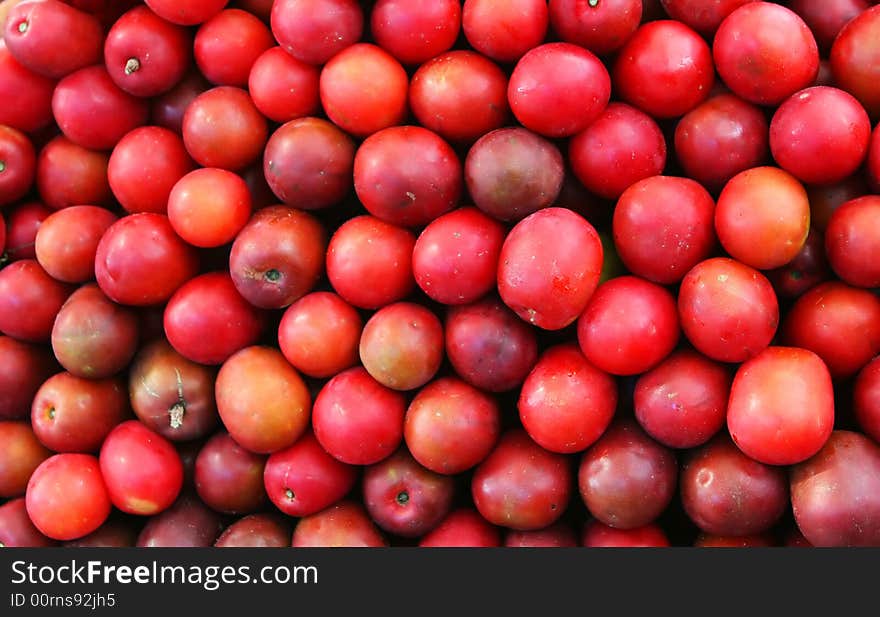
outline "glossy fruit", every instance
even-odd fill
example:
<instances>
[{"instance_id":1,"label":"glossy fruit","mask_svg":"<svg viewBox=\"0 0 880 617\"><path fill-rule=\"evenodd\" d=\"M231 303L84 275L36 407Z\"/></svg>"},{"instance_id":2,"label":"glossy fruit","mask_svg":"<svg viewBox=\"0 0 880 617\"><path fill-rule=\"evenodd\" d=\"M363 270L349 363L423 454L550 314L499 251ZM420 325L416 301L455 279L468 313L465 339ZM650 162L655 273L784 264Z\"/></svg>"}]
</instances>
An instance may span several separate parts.
<instances>
[{"instance_id":1,"label":"glossy fruit","mask_svg":"<svg viewBox=\"0 0 880 617\"><path fill-rule=\"evenodd\" d=\"M747 456L723 433L701 448L690 453L682 468L680 483L682 504L691 520L703 531L710 534L740 536L763 533L771 528L783 514L789 502L787 477L783 468L762 464Z\"/></svg>"},{"instance_id":2,"label":"glossy fruit","mask_svg":"<svg viewBox=\"0 0 880 617\"><path fill-rule=\"evenodd\" d=\"M247 87L253 101L260 112L271 120L282 123L301 117L314 115L319 110L319 68L302 62L290 55L280 45L266 50L254 61L248 76Z\"/></svg>"},{"instance_id":3,"label":"glossy fruit","mask_svg":"<svg viewBox=\"0 0 880 617\"><path fill-rule=\"evenodd\" d=\"M439 217L426 226L419 235L412 252L412 269L416 282L421 290L432 299L446 305L468 304L482 298L495 287L498 263L506 231L502 224L473 207L463 207Z\"/></svg>"},{"instance_id":4,"label":"glossy fruit","mask_svg":"<svg viewBox=\"0 0 880 617\"><path fill-rule=\"evenodd\" d=\"M26 201L18 204L9 211L6 217L6 224L4 230L6 238L4 257L10 262L27 259L36 259L35 243L36 235L43 221L52 214L52 210L39 201Z\"/></svg>"},{"instance_id":5,"label":"glossy fruit","mask_svg":"<svg viewBox=\"0 0 880 617\"><path fill-rule=\"evenodd\" d=\"M352 175L356 146L350 137L334 125L322 119L310 117L291 120L280 127L269 138L264 152L263 167L266 181L277 198L291 207L307 210L315 210L332 206L343 200L351 191L353 184Z\"/></svg>"},{"instance_id":6,"label":"glossy fruit","mask_svg":"<svg viewBox=\"0 0 880 617\"><path fill-rule=\"evenodd\" d=\"M58 0L49 0L36 3L22 3L14 5L6 17L3 37L9 50L18 62L32 71L49 78L58 79L84 67L98 63L101 57L102 31L100 22L93 16Z\"/></svg>"},{"instance_id":7,"label":"glossy fruit","mask_svg":"<svg viewBox=\"0 0 880 617\"><path fill-rule=\"evenodd\" d=\"M0 545L79 547L528 547L671 546L728 547L877 545L880 402L880 100L878 0L222 0L0 0L0 106L0 504ZM83 455L42 485L59 498L33 506L32 486L49 461Z\"/></svg>"},{"instance_id":8,"label":"glossy fruit","mask_svg":"<svg viewBox=\"0 0 880 617\"><path fill-rule=\"evenodd\" d=\"M807 540L814 546L880 546L877 522L880 511L876 487L880 465L880 446L858 433L840 430L833 432L824 447L812 458L794 467L791 474L791 498L795 521ZM836 497L832 501L826 497L832 489Z\"/></svg>"},{"instance_id":9,"label":"glossy fruit","mask_svg":"<svg viewBox=\"0 0 880 617\"><path fill-rule=\"evenodd\" d=\"M145 212L166 213L169 197L174 186L185 175L192 171L195 165L186 150L180 136L169 129L156 126L147 126L132 130L117 143L111 154L107 169L107 178L114 196L129 213ZM143 181L144 176L152 180L147 185Z\"/></svg>"},{"instance_id":10,"label":"glossy fruit","mask_svg":"<svg viewBox=\"0 0 880 617\"><path fill-rule=\"evenodd\" d=\"M198 255L194 248L188 245L176 235L166 215L152 213L140 213L122 217L106 230L97 247L95 261L95 273L97 282L102 291L115 302L128 305L146 306L166 302L182 284L192 278L198 270Z\"/></svg>"},{"instance_id":11,"label":"glossy fruit","mask_svg":"<svg viewBox=\"0 0 880 617\"><path fill-rule=\"evenodd\" d=\"M103 59L112 80L124 91L139 97L153 97L169 91L182 80L191 61L192 51L192 36L186 28L163 19L147 6L136 6L117 19L107 33L103 48Z\"/></svg>"},{"instance_id":12,"label":"glossy fruit","mask_svg":"<svg viewBox=\"0 0 880 617\"><path fill-rule=\"evenodd\" d=\"M0 453L0 496L7 499L18 497L25 494L28 481L36 468L45 460L51 456L52 452L43 445L28 422L3 420L0 423L0 441L6 446Z\"/></svg>"},{"instance_id":13,"label":"glossy fruit","mask_svg":"<svg viewBox=\"0 0 880 617\"><path fill-rule=\"evenodd\" d=\"M223 529L223 522L219 514L210 509L193 494L186 491L171 506L159 514L151 517L142 528L137 539L136 546L152 548L167 547L171 548L204 547L212 546Z\"/></svg>"},{"instance_id":14,"label":"glossy fruit","mask_svg":"<svg viewBox=\"0 0 880 617\"><path fill-rule=\"evenodd\" d=\"M431 471L423 467L403 448L382 461L365 469L363 479L363 498L366 509L378 526L388 532L403 537L420 537L436 527L451 509L456 481L451 477Z\"/></svg>"},{"instance_id":15,"label":"glossy fruit","mask_svg":"<svg viewBox=\"0 0 880 617\"><path fill-rule=\"evenodd\" d=\"M607 430L598 441L585 452L580 462L578 474L578 484L580 495L591 514L602 523L618 529L634 529L650 523L664 511L675 496L677 487L678 466L674 453L650 438L634 421L618 421Z\"/></svg>"},{"instance_id":16,"label":"glossy fruit","mask_svg":"<svg viewBox=\"0 0 880 617\"><path fill-rule=\"evenodd\" d=\"M471 304L453 307L448 310L444 327L446 353L453 368L460 377L472 385L490 392L502 392L510 390L521 384L538 359L538 345L536 333L495 297L490 296Z\"/></svg>"},{"instance_id":17,"label":"glossy fruit","mask_svg":"<svg viewBox=\"0 0 880 617\"><path fill-rule=\"evenodd\" d=\"M0 420L7 420L24 418L29 414L32 401L34 396L44 381L60 369L50 350L45 347L20 341L8 336L0 335Z\"/></svg>"},{"instance_id":18,"label":"glossy fruit","mask_svg":"<svg viewBox=\"0 0 880 617\"><path fill-rule=\"evenodd\" d=\"M564 138L580 132L599 116L608 103L611 92L611 79L603 63L591 52L579 46L563 42L555 42L532 48L519 59L511 74L508 86L508 100L512 113L523 126L540 134L553 138Z\"/></svg>"},{"instance_id":19,"label":"glossy fruit","mask_svg":"<svg viewBox=\"0 0 880 617\"><path fill-rule=\"evenodd\" d=\"M708 97L715 79L712 63L712 54L705 40L683 23L671 20L658 20L641 25L620 50L612 67L612 77L622 100L657 118L671 118L683 115L693 109Z\"/></svg>"},{"instance_id":20,"label":"glossy fruit","mask_svg":"<svg viewBox=\"0 0 880 617\"><path fill-rule=\"evenodd\" d=\"M364 367L379 383L394 390L405 391L419 388L432 379L439 369L444 356L444 333L439 318L426 308L414 303L402 302L389 305L376 312L365 324L359 343L359 356Z\"/></svg>"},{"instance_id":21,"label":"glossy fruit","mask_svg":"<svg viewBox=\"0 0 880 617\"><path fill-rule=\"evenodd\" d=\"M402 441L406 401L403 394L384 386L370 376L363 367L354 367L338 374L325 383L315 399L312 417L312 425L316 437L323 448L336 459L352 465L367 465L379 462L394 452Z\"/></svg>"},{"instance_id":22,"label":"glossy fruit","mask_svg":"<svg viewBox=\"0 0 880 617\"><path fill-rule=\"evenodd\" d=\"M200 499L211 508L221 513L236 514L255 512L267 503L267 495L263 483L263 475L267 460L266 456L250 452L241 446L225 432L218 432L205 442L195 460L194 477L195 488Z\"/></svg>"},{"instance_id":23,"label":"glossy fruit","mask_svg":"<svg viewBox=\"0 0 880 617\"><path fill-rule=\"evenodd\" d=\"M297 60L308 64L319 65L327 63L332 57L361 39L364 27L364 16L359 3L354 0L280 0L273 4L271 12L271 25L272 33L284 49Z\"/></svg>"},{"instance_id":24,"label":"glossy fruit","mask_svg":"<svg viewBox=\"0 0 880 617\"><path fill-rule=\"evenodd\" d=\"M224 169L212 168L201 168L187 173L174 184L170 192L167 203L168 218L175 231L183 240L196 247L207 248L220 246L231 242L248 221L252 207L250 193L244 181L237 175Z\"/></svg>"},{"instance_id":25,"label":"glossy fruit","mask_svg":"<svg viewBox=\"0 0 880 617\"><path fill-rule=\"evenodd\" d=\"M128 132L146 123L149 109L146 102L120 89L113 81L103 65L93 65L69 74L58 83L53 94L52 108L57 124L65 136L73 142L85 148L96 150L111 150ZM101 123L91 120L101 116Z\"/></svg>"},{"instance_id":26,"label":"glossy fruit","mask_svg":"<svg viewBox=\"0 0 880 617\"><path fill-rule=\"evenodd\" d=\"M254 306L267 309L285 308L312 290L324 272L324 255L327 244L326 233L320 221L308 213L286 206L270 206L257 211L236 234L229 255L229 269L236 289L244 299Z\"/></svg>"},{"instance_id":27,"label":"glossy fruit","mask_svg":"<svg viewBox=\"0 0 880 617\"><path fill-rule=\"evenodd\" d=\"M406 116L407 108L408 77L404 68L395 58L378 46L368 43L356 43L339 52L328 61L321 70L319 88L321 103L329 119L344 131L358 137L366 137L378 131L401 123ZM278 7L285 3L279 2Z\"/></svg>"},{"instance_id":28,"label":"glossy fruit","mask_svg":"<svg viewBox=\"0 0 880 617\"><path fill-rule=\"evenodd\" d=\"M726 16L738 7L756 0L718 0L708 3L701 0L661 0L662 7L669 16L686 24L707 37L713 35Z\"/></svg>"},{"instance_id":29,"label":"glossy fruit","mask_svg":"<svg viewBox=\"0 0 880 617\"><path fill-rule=\"evenodd\" d=\"M674 296L667 289L635 276L622 276L605 281L594 293L577 323L577 336L580 347L587 359L599 369L615 375L633 375L645 372L660 363L677 345L680 335L679 319Z\"/></svg>"},{"instance_id":30,"label":"glossy fruit","mask_svg":"<svg viewBox=\"0 0 880 617\"><path fill-rule=\"evenodd\" d=\"M456 143L472 143L485 134L504 125L510 116L507 98L508 75L496 64L484 56L469 50L454 50L431 58L417 69L411 80L408 94L410 107L419 124L435 132L445 139ZM455 2L438 3L422 1L422 5L459 5ZM396 0L385 4L404 5Z\"/></svg>"},{"instance_id":31,"label":"glossy fruit","mask_svg":"<svg viewBox=\"0 0 880 617\"><path fill-rule=\"evenodd\" d=\"M866 164L866 171L871 183L875 189L880 189L880 131L875 127L869 146Z\"/></svg>"},{"instance_id":32,"label":"glossy fruit","mask_svg":"<svg viewBox=\"0 0 880 617\"><path fill-rule=\"evenodd\" d=\"M855 98L843 90L825 86L817 86L800 91L782 103L775 112L770 125L769 143L774 158L779 165L803 182L814 184L829 184L841 181L856 172L864 160L867 153L871 130L868 114Z\"/></svg>"},{"instance_id":33,"label":"glossy fruit","mask_svg":"<svg viewBox=\"0 0 880 617\"><path fill-rule=\"evenodd\" d=\"M280 516L260 513L248 515L239 519L228 526L217 539L214 544L215 547L283 548L290 546L292 531L292 525Z\"/></svg>"},{"instance_id":34,"label":"glossy fruit","mask_svg":"<svg viewBox=\"0 0 880 617\"><path fill-rule=\"evenodd\" d=\"M0 205L7 205L20 199L28 193L35 178L36 170L36 156L33 144L24 133L12 127L0 125Z\"/></svg>"},{"instance_id":35,"label":"glossy fruit","mask_svg":"<svg viewBox=\"0 0 880 617\"><path fill-rule=\"evenodd\" d=\"M183 481L183 466L180 458L171 443L136 420L130 420L117 425L105 439L100 451L100 469L113 505L124 512L141 515L155 515L169 508L180 493Z\"/></svg>"},{"instance_id":36,"label":"glossy fruit","mask_svg":"<svg viewBox=\"0 0 880 617\"><path fill-rule=\"evenodd\" d=\"M363 321L357 310L335 293L324 291L317 291L304 296L292 304L283 314L278 329L278 345L285 357L296 369L309 376L319 378L329 378L358 363L359 359L358 348L363 327Z\"/></svg>"},{"instance_id":37,"label":"glossy fruit","mask_svg":"<svg viewBox=\"0 0 880 617\"><path fill-rule=\"evenodd\" d=\"M163 337L141 347L133 360L128 373L128 388L132 409L139 420L149 428L171 441L190 441L208 435L218 423L214 389L215 370L187 359L176 351Z\"/></svg>"},{"instance_id":38,"label":"glossy fruit","mask_svg":"<svg viewBox=\"0 0 880 617\"><path fill-rule=\"evenodd\" d=\"M350 500L343 500L315 514L301 518L297 523L293 533L291 545L295 547L380 547L387 546L388 542L372 521L362 505Z\"/></svg>"},{"instance_id":39,"label":"glossy fruit","mask_svg":"<svg viewBox=\"0 0 880 617\"><path fill-rule=\"evenodd\" d=\"M661 547L670 547L670 540L658 525L653 523L633 529L622 530L607 526L596 520L591 520L584 527L580 544L585 547L626 547L630 548Z\"/></svg>"},{"instance_id":40,"label":"glossy fruit","mask_svg":"<svg viewBox=\"0 0 880 617\"><path fill-rule=\"evenodd\" d=\"M95 275L95 259L99 242L106 231L118 218L114 213L106 209L95 206L82 205L66 207L51 214L39 224L34 242L34 250L37 261L50 276L59 281L70 283L84 283L93 279Z\"/></svg>"},{"instance_id":41,"label":"glossy fruit","mask_svg":"<svg viewBox=\"0 0 880 617\"><path fill-rule=\"evenodd\" d=\"M112 505L97 458L88 454L56 454L46 460L35 470L28 483L25 501L29 518L41 533L55 540L71 540L87 535L100 527L110 514Z\"/></svg>"},{"instance_id":42,"label":"glossy fruit","mask_svg":"<svg viewBox=\"0 0 880 617\"><path fill-rule=\"evenodd\" d=\"M51 140L40 150L37 161L36 180L37 190L41 199L52 209L60 209L71 206L82 205L108 205L113 196L108 180L108 166L110 155L106 152L91 150L77 144L60 134Z\"/></svg>"},{"instance_id":43,"label":"glossy fruit","mask_svg":"<svg viewBox=\"0 0 880 617\"><path fill-rule=\"evenodd\" d=\"M165 336L177 352L188 359L202 364L219 365L241 349L257 343L266 323L266 315L244 299L236 289L230 275L224 272L211 272L191 278L177 290L165 306L163 320ZM208 312L201 310L205 306L212 306L212 311Z\"/></svg>"},{"instance_id":44,"label":"glossy fruit","mask_svg":"<svg viewBox=\"0 0 880 617\"><path fill-rule=\"evenodd\" d=\"M461 28L461 4L456 0L379 0L372 8L370 16L370 30L379 45L388 51L404 64L416 65L426 62L448 50L455 44Z\"/></svg>"},{"instance_id":45,"label":"glossy fruit","mask_svg":"<svg viewBox=\"0 0 880 617\"><path fill-rule=\"evenodd\" d=\"M569 159L574 173L580 182L593 193L609 199L616 199L629 187L638 181L663 173L667 159L667 144L656 121L642 111L624 103L613 102L608 105L597 119L570 140L568 150Z\"/></svg>"},{"instance_id":46,"label":"glossy fruit","mask_svg":"<svg viewBox=\"0 0 880 617\"><path fill-rule=\"evenodd\" d=\"M99 548L124 548L135 547L138 529L131 521L112 513L110 517L95 531L80 538L65 542L63 547L80 548L88 547Z\"/></svg>"},{"instance_id":47,"label":"glossy fruit","mask_svg":"<svg viewBox=\"0 0 880 617\"><path fill-rule=\"evenodd\" d=\"M52 329L51 342L54 355L61 365L75 376L92 379L101 379L116 375L126 368L137 350L140 336L138 320L134 312L111 301L96 284L92 283L80 288L68 297L56 316Z\"/></svg>"},{"instance_id":48,"label":"glossy fruit","mask_svg":"<svg viewBox=\"0 0 880 617\"><path fill-rule=\"evenodd\" d=\"M845 202L833 213L828 223L825 236L825 248L829 263L837 275L846 282L856 286L870 288L880 286L880 268L876 260L880 252L880 238L874 225L867 222L874 220L880 210L880 196L870 195Z\"/></svg>"},{"instance_id":49,"label":"glossy fruit","mask_svg":"<svg viewBox=\"0 0 880 617\"><path fill-rule=\"evenodd\" d=\"M500 532L497 527L490 524L475 510L468 508L459 508L449 513L437 526L422 537L418 546L427 547L494 547L501 546Z\"/></svg>"},{"instance_id":50,"label":"glossy fruit","mask_svg":"<svg viewBox=\"0 0 880 617\"><path fill-rule=\"evenodd\" d=\"M873 6L851 19L839 32L832 45L830 54L831 66L834 78L839 87L856 97L875 121L880 117L880 95L877 91L876 85L880 74L877 63L880 56L880 48L876 43L880 29L880 8Z\"/></svg>"},{"instance_id":51,"label":"glossy fruit","mask_svg":"<svg viewBox=\"0 0 880 617\"><path fill-rule=\"evenodd\" d=\"M181 5L173 0L149 0L146 4L161 17L173 23L188 26L199 24L209 19L221 11L229 0L201 0Z\"/></svg>"},{"instance_id":52,"label":"glossy fruit","mask_svg":"<svg viewBox=\"0 0 880 617\"><path fill-rule=\"evenodd\" d=\"M499 406L493 397L454 377L443 377L428 384L417 393L407 408L404 426L404 438L408 449L417 462L432 471L443 474L458 474L475 466L486 458L495 445L500 434L501 418Z\"/></svg>"},{"instance_id":53,"label":"glossy fruit","mask_svg":"<svg viewBox=\"0 0 880 617\"><path fill-rule=\"evenodd\" d=\"M806 241L810 225L810 207L806 190L794 176L778 168L765 166L740 172L727 183L719 196L715 212L715 228L722 245L730 256L749 266L764 270L780 267L791 261L800 251Z\"/></svg>"},{"instance_id":54,"label":"glossy fruit","mask_svg":"<svg viewBox=\"0 0 880 617\"><path fill-rule=\"evenodd\" d=\"M652 438L669 447L679 449L694 448L706 442L725 425L732 375L728 368L693 351L684 349L675 351L656 367L638 377L633 396L635 417L641 426Z\"/></svg>"},{"instance_id":55,"label":"glossy fruit","mask_svg":"<svg viewBox=\"0 0 880 617\"><path fill-rule=\"evenodd\" d=\"M268 454L290 446L302 436L308 427L311 408L311 395L301 376L284 358L279 350L262 346L250 346L242 349L226 360L220 368L215 385L216 402L220 418L234 440L250 451L261 454Z\"/></svg>"},{"instance_id":56,"label":"glossy fruit","mask_svg":"<svg viewBox=\"0 0 880 617\"><path fill-rule=\"evenodd\" d=\"M545 330L558 330L574 322L584 309L597 287L603 259L602 246L594 226L574 212L566 208L552 207L535 212L516 224L506 238L501 251L498 274L498 287L502 300L522 319Z\"/></svg>"},{"instance_id":57,"label":"glossy fruit","mask_svg":"<svg viewBox=\"0 0 880 617\"><path fill-rule=\"evenodd\" d=\"M219 85L247 87L252 65L262 53L276 44L268 26L252 13L236 8L223 10L199 26L193 41L193 53L196 66L210 82Z\"/></svg>"},{"instance_id":58,"label":"glossy fruit","mask_svg":"<svg viewBox=\"0 0 880 617\"><path fill-rule=\"evenodd\" d=\"M354 188L358 197L369 213L389 223L406 227L422 226L454 208L458 203L463 188L462 165L452 147L435 133L419 126L399 126L383 129L369 136L359 147L354 159Z\"/></svg>"},{"instance_id":59,"label":"glossy fruit","mask_svg":"<svg viewBox=\"0 0 880 617\"><path fill-rule=\"evenodd\" d=\"M614 210L612 225L614 245L621 260L630 272L656 283L667 285L679 282L692 267L709 256L716 244L714 223L715 203L707 191L693 179L668 176L653 176L634 183L626 189L620 197ZM671 203L677 204L674 209L667 207Z\"/></svg>"},{"instance_id":60,"label":"glossy fruit","mask_svg":"<svg viewBox=\"0 0 880 617\"><path fill-rule=\"evenodd\" d=\"M0 506L0 547L47 547L56 546L58 542L44 535L32 522L27 512L25 497L12 499Z\"/></svg>"},{"instance_id":61,"label":"glossy fruit","mask_svg":"<svg viewBox=\"0 0 880 617\"><path fill-rule=\"evenodd\" d=\"M318 513L343 498L353 487L358 477L358 471L356 467L339 461L324 450L311 432L307 432L293 444L285 449L274 452L266 462L263 480L266 492L274 505L288 516L303 517Z\"/></svg>"},{"instance_id":62,"label":"glossy fruit","mask_svg":"<svg viewBox=\"0 0 880 617\"><path fill-rule=\"evenodd\" d=\"M854 414L859 426L865 434L880 444L880 360L875 358L860 371L854 385L853 398Z\"/></svg>"},{"instance_id":63,"label":"glossy fruit","mask_svg":"<svg viewBox=\"0 0 880 617\"><path fill-rule=\"evenodd\" d=\"M568 459L562 455L548 452L533 442L522 429L510 429L501 438L493 452L477 467L472 478L471 489L475 505L482 516L490 523L512 529L521 530L540 529L553 523L561 517L566 510L571 495L572 475Z\"/></svg>"},{"instance_id":64,"label":"glossy fruit","mask_svg":"<svg viewBox=\"0 0 880 617\"><path fill-rule=\"evenodd\" d=\"M810 289L832 277L832 272L826 257L824 243L824 234L812 226L800 252L790 262L779 268L766 272L779 298L797 298Z\"/></svg>"},{"instance_id":65,"label":"glossy fruit","mask_svg":"<svg viewBox=\"0 0 880 617\"><path fill-rule=\"evenodd\" d=\"M206 167L216 167L233 171L239 171L257 160L264 148L268 137L268 124L245 90L231 86L218 86L196 96L186 109L182 119L182 133L184 144L191 157L200 165Z\"/></svg>"},{"instance_id":66,"label":"glossy fruit","mask_svg":"<svg viewBox=\"0 0 880 617\"><path fill-rule=\"evenodd\" d=\"M74 288L50 277L35 259L21 259L0 270L0 332L24 342L43 343L49 342L55 318Z\"/></svg>"},{"instance_id":67,"label":"glossy fruit","mask_svg":"<svg viewBox=\"0 0 880 617\"><path fill-rule=\"evenodd\" d=\"M817 74L819 66L819 55L816 40L807 25L795 12L783 6L768 2L747 2L729 14L721 23L714 37L712 50L717 71L724 82L735 94L748 101L761 105L777 105L796 92L811 85Z\"/></svg>"},{"instance_id":68,"label":"glossy fruit","mask_svg":"<svg viewBox=\"0 0 880 617\"><path fill-rule=\"evenodd\" d=\"M31 424L39 441L54 452L72 452L93 453L98 451L107 436L116 425L129 417L129 406L126 389L121 379L86 379L62 371L46 380L34 396L31 414Z\"/></svg>"},{"instance_id":69,"label":"glossy fruit","mask_svg":"<svg viewBox=\"0 0 880 617\"><path fill-rule=\"evenodd\" d=\"M550 22L553 29L564 41L582 46L594 53L605 56L619 49L637 29L641 21L643 5L642 0L607 0L602 2L586 3L576 0L551 0L548 5Z\"/></svg>"},{"instance_id":70,"label":"glossy fruit","mask_svg":"<svg viewBox=\"0 0 880 617\"><path fill-rule=\"evenodd\" d=\"M682 281L677 301L682 331L697 350L712 359L724 362L741 362L757 354L769 345L775 334L779 323L779 310L778 301L770 283L762 273L741 263L725 257L716 257L701 262L689 271Z\"/></svg>"},{"instance_id":71,"label":"glossy fruit","mask_svg":"<svg viewBox=\"0 0 880 617\"><path fill-rule=\"evenodd\" d=\"M19 63L10 52L5 41L0 41L0 93L6 101L15 98L18 104L4 106L0 111L0 123L22 131L35 131L49 125L53 120L51 104L55 81L30 70Z\"/></svg>"},{"instance_id":72,"label":"glossy fruit","mask_svg":"<svg viewBox=\"0 0 880 617\"><path fill-rule=\"evenodd\" d=\"M468 43L479 52L499 62L514 62L545 39L549 23L549 14L547 4L542 0L516 0L500 3L493 0L465 0L462 9L462 29Z\"/></svg>"},{"instance_id":73,"label":"glossy fruit","mask_svg":"<svg viewBox=\"0 0 880 617\"><path fill-rule=\"evenodd\" d=\"M738 173L763 164L767 161L769 152L769 127L767 118L759 107L728 92L711 97L684 115L676 125L674 136L674 147L677 158L687 175L713 191L720 189L729 180Z\"/></svg>"},{"instance_id":74,"label":"glossy fruit","mask_svg":"<svg viewBox=\"0 0 880 617\"><path fill-rule=\"evenodd\" d=\"M734 442L748 456L760 462L772 465L792 465L808 459L821 449L831 434L835 417L835 408L831 377L825 364L818 355L805 349L772 346L742 364L737 371L732 385L727 416L727 425Z\"/></svg>"},{"instance_id":75,"label":"glossy fruit","mask_svg":"<svg viewBox=\"0 0 880 617\"><path fill-rule=\"evenodd\" d=\"M618 396L617 383L612 376L597 368L586 359L576 344L569 343L550 347L542 354L523 383L517 405L521 422L530 437L538 444L551 452L566 453L579 452L595 443L608 427L617 408Z\"/></svg>"},{"instance_id":76,"label":"glossy fruit","mask_svg":"<svg viewBox=\"0 0 880 617\"><path fill-rule=\"evenodd\" d=\"M553 204L560 192L564 177L564 162L560 149L550 141L522 127L506 127L489 132L478 139L469 150L464 165L464 177L468 193L476 206L482 211L500 221L518 221L530 214Z\"/></svg>"},{"instance_id":77,"label":"glossy fruit","mask_svg":"<svg viewBox=\"0 0 880 617\"><path fill-rule=\"evenodd\" d=\"M211 84L196 70L189 70L173 88L165 93L151 98L150 103L151 113L151 121L155 124L181 134L182 128L182 122L185 112L189 105L197 96L211 88Z\"/></svg>"},{"instance_id":78,"label":"glossy fruit","mask_svg":"<svg viewBox=\"0 0 880 617\"><path fill-rule=\"evenodd\" d=\"M798 299L789 311L783 324L783 338L786 344L810 350L820 355L834 378L845 378L855 374L880 352L880 300L871 292L850 286L838 281L829 281L813 288Z\"/></svg>"},{"instance_id":79,"label":"glossy fruit","mask_svg":"<svg viewBox=\"0 0 880 617\"><path fill-rule=\"evenodd\" d=\"M339 226L330 239L326 256L326 267L327 277L334 290L345 300L356 307L366 309L376 309L403 299L415 288L412 265L413 248L416 241L416 235L409 230L389 223L370 215L361 215L347 220Z\"/></svg>"}]
</instances>

